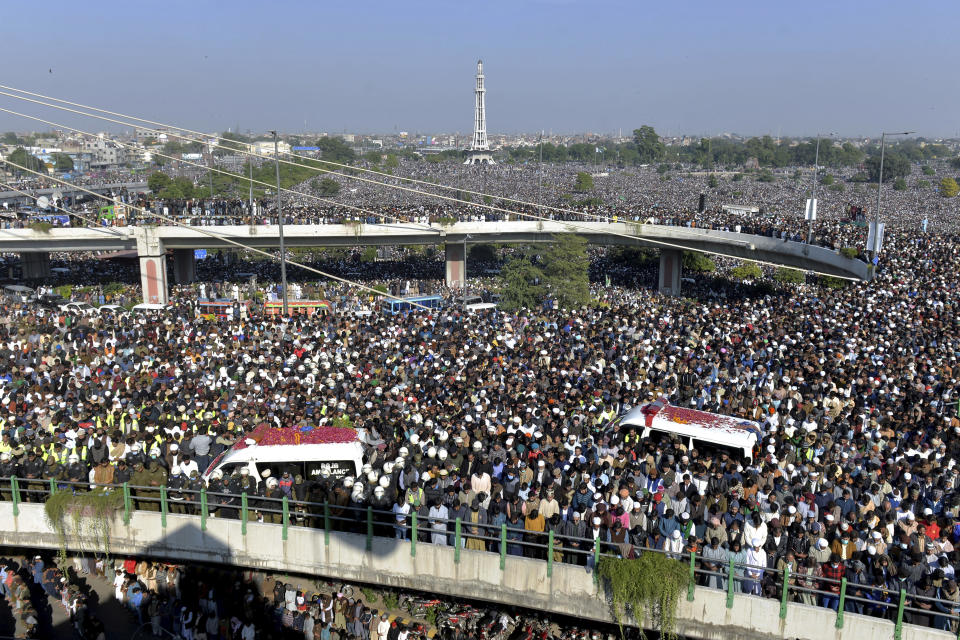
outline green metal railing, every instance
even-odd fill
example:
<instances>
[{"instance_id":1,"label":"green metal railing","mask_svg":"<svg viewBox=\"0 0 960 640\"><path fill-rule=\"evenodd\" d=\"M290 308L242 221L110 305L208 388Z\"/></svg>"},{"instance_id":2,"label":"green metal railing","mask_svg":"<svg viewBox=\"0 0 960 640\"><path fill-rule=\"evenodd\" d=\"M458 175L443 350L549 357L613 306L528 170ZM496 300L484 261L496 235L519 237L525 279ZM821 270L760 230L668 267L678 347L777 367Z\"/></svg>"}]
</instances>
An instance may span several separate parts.
<instances>
[{"instance_id":1,"label":"green metal railing","mask_svg":"<svg viewBox=\"0 0 960 640\"><path fill-rule=\"evenodd\" d=\"M894 640L902 640L906 613L960 622L960 615L916 607L918 602L938 604L948 612L957 609L957 602L921 596L908 596L905 590L893 591L859 585L852 596L846 578L835 580L794 571L788 566L782 572L766 567L749 567L730 558L725 567L713 571L697 566L704 560L695 550L680 555L690 568L686 601L695 602L698 585L702 588L711 577L726 581L726 607L734 607L737 584L748 580L736 574L738 569L759 569L779 586L779 618L788 618L790 603L805 595L836 600L835 628L844 629L848 604L884 610L892 623ZM451 520L430 520L447 523L446 535L452 538L454 563L460 564L465 537L481 540L499 555L499 570L506 571L508 550L513 544L531 552L527 556L545 557L547 579L553 578L557 551L586 557L594 566L615 547L598 539L560 537L552 530L539 534L545 543L510 538L510 530L530 535L534 533L509 527L504 523L495 528L485 525L479 527L487 534L464 536L462 519ZM221 510L226 518L233 511L240 520L241 534L245 536L251 516L276 521L279 514L281 541L288 541L291 526L289 497L272 500L240 493L239 504L211 503L211 498L236 500L237 495L210 492L204 489L196 492L178 490L176 495L186 495L185 499L173 500L179 507L176 516L199 517L201 531L207 531L209 518ZM415 558L421 534L429 536L436 530L429 528L422 531L417 511L409 513L409 525L396 523L396 514L366 506L358 508L336 505L342 515L332 516L329 503L310 503L296 500L299 507L315 508L312 518L322 518L325 547L330 545L331 531L338 527L364 535L366 551L372 551L378 528L397 530L409 535L410 556ZM171 500L168 487L138 487L125 484L106 487L110 491L122 491L122 522L130 526L135 511L153 504L159 507L161 527L167 528ZM90 489L89 483L42 481L46 491L12 476L0 482L9 484L13 516L20 517L24 503L43 501L45 494ZM878 591L887 596L888 602L864 598L862 590ZM819 589L791 584L791 580L819 585ZM580 547L564 546L562 541L576 541ZM664 551L635 547L640 553ZM832 592L823 588L834 584ZM250 506L251 498L256 500L255 507ZM593 571L594 579L598 580L598 571Z\"/></svg>"}]
</instances>

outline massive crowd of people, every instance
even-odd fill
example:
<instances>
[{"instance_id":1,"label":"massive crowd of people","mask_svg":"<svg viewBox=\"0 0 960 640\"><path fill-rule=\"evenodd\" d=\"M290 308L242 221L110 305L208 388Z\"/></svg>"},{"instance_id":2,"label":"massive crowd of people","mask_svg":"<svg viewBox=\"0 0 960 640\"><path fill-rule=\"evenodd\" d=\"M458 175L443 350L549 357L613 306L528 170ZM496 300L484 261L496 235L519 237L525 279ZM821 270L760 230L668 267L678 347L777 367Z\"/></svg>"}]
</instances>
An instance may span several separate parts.
<instances>
[{"instance_id":1,"label":"massive crowd of people","mask_svg":"<svg viewBox=\"0 0 960 640\"><path fill-rule=\"evenodd\" d=\"M362 433L366 466L350 478L307 480L278 467L261 479L238 473L212 479L211 490L228 496L212 507L222 517L237 517L233 495L328 503L340 508L369 505L396 514L388 535L410 536L410 513L417 511L426 541L451 544L450 520L460 517L469 549L500 550L490 532L508 526L507 554L543 555L540 549L522 545L554 532L560 560L588 564L590 541L599 540L605 551L631 558L649 546L676 554L695 548L707 570L737 560L736 590L777 596L776 570L790 566L795 584L826 592L794 598L836 609L839 578L848 579L847 610L882 617L894 616L901 589L909 595L907 621L955 631L960 599L955 570L960 532L957 291L960 250L952 201L909 191L884 194L889 228L874 280L835 289L812 283L762 289L714 277L696 277L681 298L656 294L649 266L617 263L603 251L593 254L595 307L463 314L454 303L438 311L360 316L345 312L285 319L257 314L243 320L198 318L186 301L198 296L197 288L176 290L174 306L163 315L74 316L7 302L0 325L0 382L2 389L0 477L20 476L28 487L46 485L50 478L99 485L125 481L144 486L165 484L189 495L207 464L262 423L291 429L347 421ZM653 172L658 200L632 214L670 222L796 234L803 185L743 181L743 199L766 207L763 216L695 211L703 177L662 180ZM627 409L663 396L672 404L756 420L763 425L763 439L751 457L716 452L676 438L644 439L616 419ZM395 285L415 283L449 298L456 294L438 282L440 261L413 256L385 264L344 258L340 268ZM835 247L864 248L864 228L844 220L844 195L823 191L817 241ZM349 310L367 297L342 285L317 283L313 292ZM273 288L273 267L264 265L260 287ZM502 183L517 167L490 168ZM725 587L723 575L703 579L706 586ZM306 507L301 523L318 524ZM201 278L217 278L217 262ZM223 267L239 279L241 266ZM425 208L408 200L397 207Z\"/></svg>"}]
</instances>

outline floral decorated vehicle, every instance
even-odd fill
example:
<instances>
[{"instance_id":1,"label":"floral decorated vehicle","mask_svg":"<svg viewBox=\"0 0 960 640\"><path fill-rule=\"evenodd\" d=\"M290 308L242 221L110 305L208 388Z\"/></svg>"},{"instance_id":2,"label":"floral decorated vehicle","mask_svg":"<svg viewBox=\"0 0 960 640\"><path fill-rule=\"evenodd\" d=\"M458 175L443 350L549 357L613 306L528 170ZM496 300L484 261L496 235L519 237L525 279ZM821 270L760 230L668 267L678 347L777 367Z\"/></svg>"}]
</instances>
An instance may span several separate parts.
<instances>
[{"instance_id":1,"label":"floral decorated vehicle","mask_svg":"<svg viewBox=\"0 0 960 640\"><path fill-rule=\"evenodd\" d=\"M202 475L207 481L215 470L220 470L225 477L244 467L248 469L251 476L260 481L264 476L263 471L269 469L271 475L278 477L288 470L292 476L300 475L306 480L322 477L339 478L358 475L362 467L363 446L357 437L357 432L352 428L328 426L304 426L288 428L279 428L263 423L215 459Z\"/></svg>"}]
</instances>

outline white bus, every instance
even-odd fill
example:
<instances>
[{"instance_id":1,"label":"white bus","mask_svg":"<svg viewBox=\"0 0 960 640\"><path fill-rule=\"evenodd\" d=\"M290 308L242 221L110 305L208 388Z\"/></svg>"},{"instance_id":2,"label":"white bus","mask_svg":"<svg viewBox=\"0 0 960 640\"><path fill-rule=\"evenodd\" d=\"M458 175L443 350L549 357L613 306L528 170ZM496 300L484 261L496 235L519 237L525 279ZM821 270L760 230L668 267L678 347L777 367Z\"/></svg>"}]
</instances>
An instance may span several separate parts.
<instances>
[{"instance_id":1,"label":"white bus","mask_svg":"<svg viewBox=\"0 0 960 640\"><path fill-rule=\"evenodd\" d=\"M280 478L284 471L289 471L292 477L299 475L306 481L323 478L338 479L348 476L357 477L362 468L363 460L363 445L355 438L348 442L319 442L306 431L299 440L294 429L284 428L272 428L266 425L262 425L247 437L240 440L213 460L203 474L204 481L208 482L214 471L220 470L225 478L243 468L247 468L250 476L259 482L263 480L263 471L269 468L271 476Z\"/></svg>"},{"instance_id":2,"label":"white bus","mask_svg":"<svg viewBox=\"0 0 960 640\"><path fill-rule=\"evenodd\" d=\"M759 423L741 418L670 405L666 399L661 397L657 400L634 408L625 414L621 420L621 424L627 427L636 427L643 439L665 435L682 437L688 449L698 448L698 442L709 448L727 451L752 462L754 449L762 439L762 429Z\"/></svg>"}]
</instances>

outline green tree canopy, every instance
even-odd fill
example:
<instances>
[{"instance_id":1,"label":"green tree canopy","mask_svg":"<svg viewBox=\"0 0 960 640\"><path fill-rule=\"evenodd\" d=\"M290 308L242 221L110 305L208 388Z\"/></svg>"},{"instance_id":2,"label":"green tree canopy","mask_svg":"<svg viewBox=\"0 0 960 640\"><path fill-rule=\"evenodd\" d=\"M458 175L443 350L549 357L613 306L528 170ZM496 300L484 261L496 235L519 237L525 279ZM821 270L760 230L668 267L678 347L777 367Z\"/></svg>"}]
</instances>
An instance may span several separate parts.
<instances>
[{"instance_id":1,"label":"green tree canopy","mask_svg":"<svg viewBox=\"0 0 960 640\"><path fill-rule=\"evenodd\" d=\"M782 283L795 284L800 284L805 282L805 274L800 270L784 267L778 267L775 271L773 276L775 280Z\"/></svg>"},{"instance_id":2,"label":"green tree canopy","mask_svg":"<svg viewBox=\"0 0 960 640\"><path fill-rule=\"evenodd\" d=\"M341 186L339 182L330 178L325 177L319 181L318 188L319 195L326 197L331 197L336 195L340 192Z\"/></svg>"},{"instance_id":3,"label":"green tree canopy","mask_svg":"<svg viewBox=\"0 0 960 640\"><path fill-rule=\"evenodd\" d=\"M712 272L716 270L716 263L705 254L695 251L683 251L682 256L682 263L683 269L696 272Z\"/></svg>"},{"instance_id":4,"label":"green tree canopy","mask_svg":"<svg viewBox=\"0 0 960 640\"><path fill-rule=\"evenodd\" d=\"M543 288L542 283L544 275L540 269L532 263L528 256L515 254L507 262L500 273L501 287L501 297L500 306L507 311L513 311L521 309L532 309L540 304L543 298Z\"/></svg>"},{"instance_id":5,"label":"green tree canopy","mask_svg":"<svg viewBox=\"0 0 960 640\"><path fill-rule=\"evenodd\" d=\"M160 197L166 199L188 199L194 197L195 187L193 183L190 179L183 177L179 177L172 180L160 193Z\"/></svg>"},{"instance_id":6,"label":"green tree canopy","mask_svg":"<svg viewBox=\"0 0 960 640\"><path fill-rule=\"evenodd\" d=\"M593 177L587 172L578 172L576 176L576 182L575 180L574 190L578 192L586 192L592 190L594 187Z\"/></svg>"},{"instance_id":7,"label":"green tree canopy","mask_svg":"<svg viewBox=\"0 0 960 640\"><path fill-rule=\"evenodd\" d=\"M564 234L559 236L554 236L554 240L543 255L543 264L544 282L547 288L547 295L553 298L560 308L577 308L589 303L590 298L588 270L587 241L582 237L571 234Z\"/></svg>"},{"instance_id":8,"label":"green tree canopy","mask_svg":"<svg viewBox=\"0 0 960 640\"><path fill-rule=\"evenodd\" d=\"M220 134L218 144L219 146L215 148L214 154L219 156L226 155L237 152L243 152L248 151L251 138L240 134L227 131Z\"/></svg>"},{"instance_id":9,"label":"green tree canopy","mask_svg":"<svg viewBox=\"0 0 960 640\"><path fill-rule=\"evenodd\" d=\"M910 174L910 160L905 156L895 152L885 153L883 160L883 181L889 181L899 177L904 177ZM868 158L865 163L868 175L871 182L877 181L879 176L880 156L875 155Z\"/></svg>"},{"instance_id":10,"label":"green tree canopy","mask_svg":"<svg viewBox=\"0 0 960 640\"><path fill-rule=\"evenodd\" d=\"M7 160L12 164L20 165L18 166L9 166L14 173L22 171L21 167L31 171L36 171L46 173L46 166L42 160L28 153L21 147L19 147L7 156Z\"/></svg>"},{"instance_id":11,"label":"green tree canopy","mask_svg":"<svg viewBox=\"0 0 960 640\"><path fill-rule=\"evenodd\" d=\"M750 263L744 263L730 270L730 275L734 278L741 281L748 280L759 280L762 276L762 271L758 265L752 262Z\"/></svg>"},{"instance_id":12,"label":"green tree canopy","mask_svg":"<svg viewBox=\"0 0 960 640\"><path fill-rule=\"evenodd\" d=\"M62 153L58 153L54 155L55 172L64 173L73 171L74 167L74 163L72 159L69 155Z\"/></svg>"},{"instance_id":13,"label":"green tree canopy","mask_svg":"<svg viewBox=\"0 0 960 640\"><path fill-rule=\"evenodd\" d=\"M633 131L633 141L636 148L638 162L642 164L648 164L661 159L665 153L665 147L659 136L651 126L645 125Z\"/></svg>"},{"instance_id":14,"label":"green tree canopy","mask_svg":"<svg viewBox=\"0 0 960 640\"><path fill-rule=\"evenodd\" d=\"M148 186L152 193L157 194L161 193L173 181L167 174L157 171L150 175L147 181Z\"/></svg>"},{"instance_id":15,"label":"green tree canopy","mask_svg":"<svg viewBox=\"0 0 960 640\"><path fill-rule=\"evenodd\" d=\"M907 184L903 177L899 177L894 180L893 189L897 191L903 191L907 189Z\"/></svg>"},{"instance_id":16,"label":"green tree canopy","mask_svg":"<svg viewBox=\"0 0 960 640\"><path fill-rule=\"evenodd\" d=\"M340 137L323 137L318 140L316 145L321 151L321 159L340 164L351 164L355 159L356 155L353 149Z\"/></svg>"},{"instance_id":17,"label":"green tree canopy","mask_svg":"<svg viewBox=\"0 0 960 640\"><path fill-rule=\"evenodd\" d=\"M955 179L948 177L944 177L940 183L940 193L943 197L950 198L954 198L960 191L960 187Z\"/></svg>"}]
</instances>

